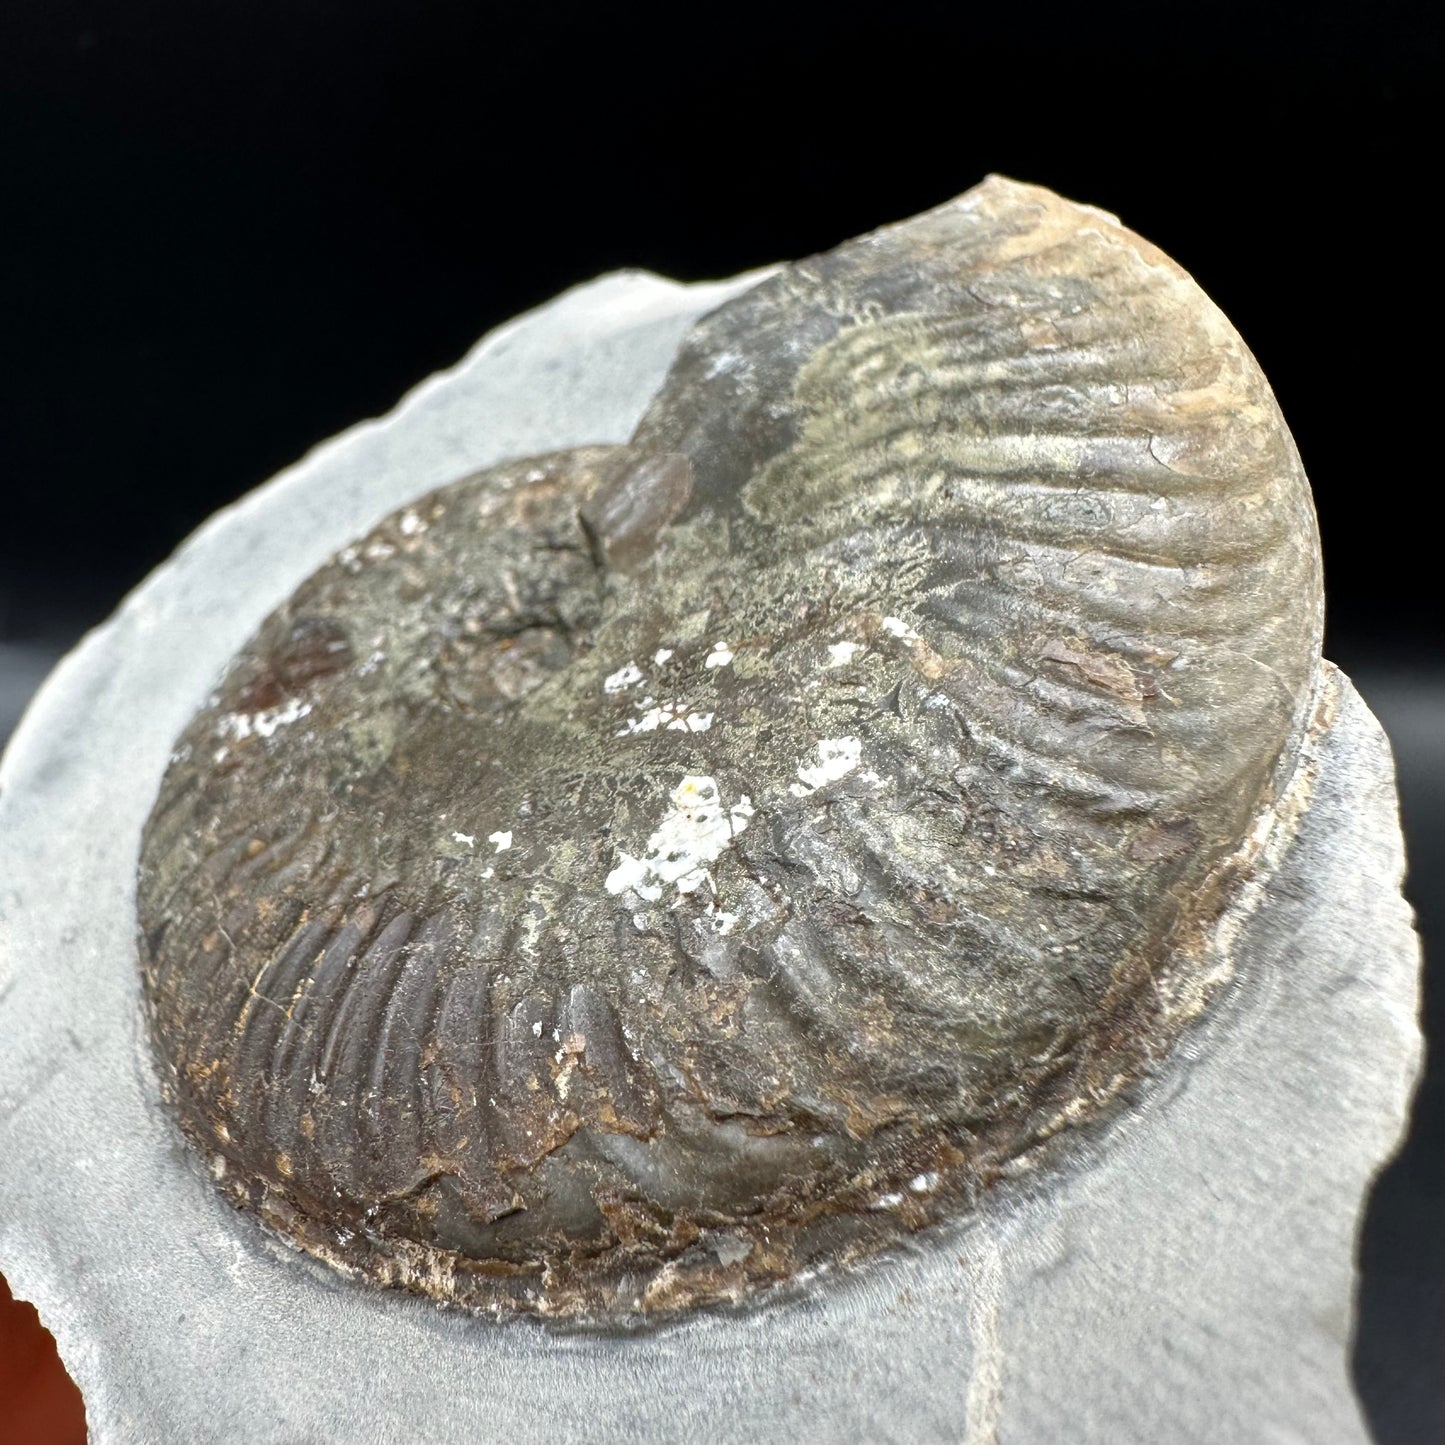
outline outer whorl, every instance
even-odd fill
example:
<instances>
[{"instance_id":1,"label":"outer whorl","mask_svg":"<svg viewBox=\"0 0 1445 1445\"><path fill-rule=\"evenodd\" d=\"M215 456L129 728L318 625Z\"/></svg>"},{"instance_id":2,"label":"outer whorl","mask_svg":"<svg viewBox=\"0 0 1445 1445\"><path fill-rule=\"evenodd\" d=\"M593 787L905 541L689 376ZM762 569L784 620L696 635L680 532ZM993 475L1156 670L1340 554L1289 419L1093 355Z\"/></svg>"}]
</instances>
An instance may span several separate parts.
<instances>
[{"instance_id":1,"label":"outer whorl","mask_svg":"<svg viewBox=\"0 0 1445 1445\"><path fill-rule=\"evenodd\" d=\"M1307 482L1266 381L1227 320L1175 264L1105 215L997 178L938 210L785 269L697 324L629 446L565 452L497 467L421 498L317 572L263 625L182 737L145 835L139 883L142 951L153 1036L180 1122L234 1199L310 1251L365 1275L482 1309L611 1319L733 1298L964 1212L999 1174L1042 1156L1063 1128L1099 1117L1161 1055L1222 974L1209 931L1231 900L1303 731L1321 632L1318 553Z\"/></svg>"}]
</instances>

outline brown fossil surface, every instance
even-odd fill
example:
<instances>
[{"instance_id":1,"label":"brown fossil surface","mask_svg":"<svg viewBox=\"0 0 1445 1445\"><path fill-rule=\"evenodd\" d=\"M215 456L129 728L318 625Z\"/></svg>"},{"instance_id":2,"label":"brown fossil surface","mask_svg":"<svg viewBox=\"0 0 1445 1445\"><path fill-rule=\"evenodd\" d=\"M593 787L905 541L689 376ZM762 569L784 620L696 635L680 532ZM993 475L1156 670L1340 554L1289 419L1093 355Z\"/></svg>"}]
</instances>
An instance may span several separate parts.
<instances>
[{"instance_id":1,"label":"brown fossil surface","mask_svg":"<svg viewBox=\"0 0 1445 1445\"><path fill-rule=\"evenodd\" d=\"M1104 1116L1164 1052L1227 969L1210 931L1236 894L1300 741L1319 654L1322 591L1310 491L1267 382L1231 325L1178 266L1106 215L995 177L947 206L784 269L696 324L629 445L575 450L503 464L421 498L335 557L268 618L179 740L143 841L138 910L146 993L165 1094L227 1194L307 1250L364 1276L484 1310L620 1322L752 1293L967 1212L999 1176L1046 1154L1063 1129Z\"/></svg>"}]
</instances>

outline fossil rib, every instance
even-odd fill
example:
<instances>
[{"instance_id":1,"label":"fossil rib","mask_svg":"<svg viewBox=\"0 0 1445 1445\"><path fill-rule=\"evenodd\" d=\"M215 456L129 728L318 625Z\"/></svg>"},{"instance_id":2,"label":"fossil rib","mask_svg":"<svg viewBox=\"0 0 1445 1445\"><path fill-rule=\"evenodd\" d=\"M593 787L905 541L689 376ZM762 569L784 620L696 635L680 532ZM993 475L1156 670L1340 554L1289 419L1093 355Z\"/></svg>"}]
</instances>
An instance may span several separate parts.
<instances>
[{"instance_id":1,"label":"fossil rib","mask_svg":"<svg viewBox=\"0 0 1445 1445\"><path fill-rule=\"evenodd\" d=\"M264 625L182 737L145 836L140 887L142 954L156 1050L181 1123L235 1200L322 1258L474 1308L611 1319L742 1297L817 1263L864 1254L966 1209L1003 1170L1069 1126L1098 1116L1165 1050L1220 976L1207 942L1300 737L1321 634L1318 552L1307 482L1267 384L1236 332L1179 267L1105 215L995 178L945 207L783 270L696 325L628 447L589 448L505 464L421 498L317 572Z\"/></svg>"}]
</instances>

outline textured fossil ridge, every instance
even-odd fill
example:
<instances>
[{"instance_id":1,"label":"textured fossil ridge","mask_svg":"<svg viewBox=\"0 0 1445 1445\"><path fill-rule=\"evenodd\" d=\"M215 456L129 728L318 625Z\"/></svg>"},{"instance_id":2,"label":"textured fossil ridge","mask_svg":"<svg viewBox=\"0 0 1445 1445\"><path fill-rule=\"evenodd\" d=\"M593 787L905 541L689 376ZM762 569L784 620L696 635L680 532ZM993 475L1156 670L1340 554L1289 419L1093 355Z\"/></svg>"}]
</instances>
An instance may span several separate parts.
<instances>
[{"instance_id":1,"label":"textured fossil ridge","mask_svg":"<svg viewBox=\"0 0 1445 1445\"><path fill-rule=\"evenodd\" d=\"M993 1181L1047 1153L1063 1129L1103 1116L1164 1052L1228 967L1212 931L1245 880L1303 736L1320 649L1320 565L1308 484L1266 381L1234 329L1179 267L1106 215L994 178L951 204L781 271L696 324L629 445L580 449L503 464L421 498L338 555L266 621L180 739L142 843L139 901L145 988L166 1093L227 1194L308 1250L348 1269L483 1310L615 1320L748 1296L814 1265L862 1255L966 1210Z\"/></svg>"}]
</instances>

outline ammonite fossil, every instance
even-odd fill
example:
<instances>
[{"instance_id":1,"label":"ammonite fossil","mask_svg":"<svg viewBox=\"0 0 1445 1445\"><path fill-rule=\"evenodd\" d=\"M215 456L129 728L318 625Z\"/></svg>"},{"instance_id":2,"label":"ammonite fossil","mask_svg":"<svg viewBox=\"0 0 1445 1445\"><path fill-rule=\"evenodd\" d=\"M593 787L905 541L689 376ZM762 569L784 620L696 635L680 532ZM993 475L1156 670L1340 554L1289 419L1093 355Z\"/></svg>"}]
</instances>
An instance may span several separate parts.
<instances>
[{"instance_id":1,"label":"ammonite fossil","mask_svg":"<svg viewBox=\"0 0 1445 1445\"><path fill-rule=\"evenodd\" d=\"M424 496L335 557L269 617L182 737L143 840L139 903L146 995L165 1086L183 1127L232 1199L314 1254L367 1276L481 1310L614 1320L748 1296L821 1263L857 1257L969 1210L995 1180L1048 1155L1063 1131L1106 1115L1202 1007L1221 972L1210 932L1235 895L1301 736L1321 635L1318 551L1307 481L1267 383L1238 335L1182 269L1106 215L997 178L942 208L782 270L695 325L630 443L515 460Z\"/></svg>"}]
</instances>

